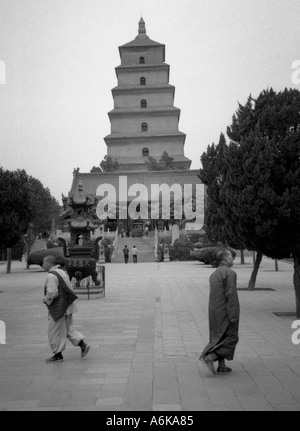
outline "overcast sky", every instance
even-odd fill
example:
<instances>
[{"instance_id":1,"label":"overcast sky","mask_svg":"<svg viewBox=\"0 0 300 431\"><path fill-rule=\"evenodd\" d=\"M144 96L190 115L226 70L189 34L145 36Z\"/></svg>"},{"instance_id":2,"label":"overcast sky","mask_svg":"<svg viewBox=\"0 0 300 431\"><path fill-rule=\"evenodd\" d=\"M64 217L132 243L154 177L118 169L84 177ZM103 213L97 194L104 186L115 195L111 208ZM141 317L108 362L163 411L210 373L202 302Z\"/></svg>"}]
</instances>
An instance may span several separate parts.
<instances>
[{"instance_id":1,"label":"overcast sky","mask_svg":"<svg viewBox=\"0 0 300 431\"><path fill-rule=\"evenodd\" d=\"M61 193L67 194L71 187L73 169L79 167L81 172L89 172L94 165L98 166L106 153L105 136L110 133L110 123L107 114L113 107L111 89L118 84L114 68L120 64L118 47L134 39L138 31L138 23L142 14L149 38L166 45L166 61L170 66L170 83L176 87L174 105L182 110L178 129L186 134L185 155L192 160L192 169L200 168L200 156L212 142L217 143L221 132L229 125L239 103L245 103L249 94L255 97L264 89L271 86L276 92L288 87L300 89L300 84L292 82L293 63L300 58L300 0L38 0L0 0L0 166L8 170L22 169L42 182L61 203Z\"/></svg>"}]
</instances>

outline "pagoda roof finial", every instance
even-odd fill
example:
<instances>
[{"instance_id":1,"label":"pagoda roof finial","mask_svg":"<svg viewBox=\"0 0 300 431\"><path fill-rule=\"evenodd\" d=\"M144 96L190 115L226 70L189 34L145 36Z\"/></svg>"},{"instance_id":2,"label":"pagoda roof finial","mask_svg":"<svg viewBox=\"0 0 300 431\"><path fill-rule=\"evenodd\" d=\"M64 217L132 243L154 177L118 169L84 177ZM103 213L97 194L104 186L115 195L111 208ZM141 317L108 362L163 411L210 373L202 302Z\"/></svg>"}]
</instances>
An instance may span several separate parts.
<instances>
[{"instance_id":1,"label":"pagoda roof finial","mask_svg":"<svg viewBox=\"0 0 300 431\"><path fill-rule=\"evenodd\" d=\"M141 16L141 18L139 22L139 26L138 33L141 34L146 34L145 22Z\"/></svg>"}]
</instances>

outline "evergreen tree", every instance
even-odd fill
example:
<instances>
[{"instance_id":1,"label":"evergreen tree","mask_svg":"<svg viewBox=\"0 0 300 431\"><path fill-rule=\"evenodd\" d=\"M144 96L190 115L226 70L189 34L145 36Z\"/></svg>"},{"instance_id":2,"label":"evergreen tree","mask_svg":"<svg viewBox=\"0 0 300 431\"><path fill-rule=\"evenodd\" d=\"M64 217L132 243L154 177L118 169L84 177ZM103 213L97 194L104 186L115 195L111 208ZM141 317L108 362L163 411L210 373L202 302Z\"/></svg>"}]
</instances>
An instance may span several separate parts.
<instances>
[{"instance_id":1,"label":"evergreen tree","mask_svg":"<svg viewBox=\"0 0 300 431\"><path fill-rule=\"evenodd\" d=\"M0 246L5 247L9 249L19 242L30 226L33 236L39 233L46 233L51 230L53 220L57 219L59 212L59 205L55 198L51 196L49 189L44 187L40 181L26 174L24 170L11 171L0 169ZM7 272L10 272L10 253L8 253Z\"/></svg>"},{"instance_id":2,"label":"evergreen tree","mask_svg":"<svg viewBox=\"0 0 300 431\"><path fill-rule=\"evenodd\" d=\"M224 222L220 212L220 190L223 182L222 173L222 168L224 153L226 150L226 140L224 134L220 134L219 142L217 146L213 144L207 148L207 152L202 154L201 158L202 168L201 168L198 176L206 187L205 218L204 225L205 231L210 241L214 243L221 242L225 242L225 236L223 230Z\"/></svg>"},{"instance_id":3,"label":"evergreen tree","mask_svg":"<svg viewBox=\"0 0 300 431\"><path fill-rule=\"evenodd\" d=\"M90 170L90 173L101 173L102 171L102 170L99 165L98 167L94 166L92 166L94 167Z\"/></svg>"},{"instance_id":4,"label":"evergreen tree","mask_svg":"<svg viewBox=\"0 0 300 431\"><path fill-rule=\"evenodd\" d=\"M31 218L32 218L32 211L30 203L30 193L28 180L28 176L24 170L11 171L0 169L0 242L1 246L10 248L18 242L21 237L26 231Z\"/></svg>"},{"instance_id":5,"label":"evergreen tree","mask_svg":"<svg viewBox=\"0 0 300 431\"><path fill-rule=\"evenodd\" d=\"M36 235L41 233L43 236L48 234L51 230L53 221L57 221L59 216L60 208L58 201L51 195L49 188L45 188L41 182L37 179L31 176L28 179L28 183L30 194L30 201L32 216L30 221L33 227L33 233Z\"/></svg>"},{"instance_id":6,"label":"evergreen tree","mask_svg":"<svg viewBox=\"0 0 300 431\"><path fill-rule=\"evenodd\" d=\"M166 151L165 150L158 161L154 158L151 156L148 157L145 162L149 171L160 171L171 170L175 170L176 168L174 164L174 158L170 156L169 155Z\"/></svg>"},{"instance_id":7,"label":"evergreen tree","mask_svg":"<svg viewBox=\"0 0 300 431\"><path fill-rule=\"evenodd\" d=\"M159 162L161 165L163 170L174 170L175 168L175 166L173 162L174 160L174 158L168 155L169 154L165 151L164 151L159 161Z\"/></svg>"},{"instance_id":8,"label":"evergreen tree","mask_svg":"<svg viewBox=\"0 0 300 431\"><path fill-rule=\"evenodd\" d=\"M30 198L31 197L29 187L27 173L23 170L11 171L0 169L0 246L8 248L7 265L7 272L10 273L11 259L11 254L10 249L16 244L17 244L21 237L26 231L31 218L32 218L32 212Z\"/></svg>"},{"instance_id":9,"label":"evergreen tree","mask_svg":"<svg viewBox=\"0 0 300 431\"><path fill-rule=\"evenodd\" d=\"M145 161L145 162L147 166L148 171L158 171L162 170L162 168L160 164L156 159L151 156L149 156Z\"/></svg>"},{"instance_id":10,"label":"evergreen tree","mask_svg":"<svg viewBox=\"0 0 300 431\"><path fill-rule=\"evenodd\" d=\"M224 157L223 172L224 181L220 193L221 205L220 210L225 222L224 231L230 235L237 235L249 250L256 250L259 255L265 254L270 257L279 259L294 256L294 284L296 296L297 317L300 317L300 91L291 89L277 94L271 89L263 91L255 101L249 98L244 108L240 106L239 110L227 132L230 137L236 139L230 143Z\"/></svg>"},{"instance_id":11,"label":"evergreen tree","mask_svg":"<svg viewBox=\"0 0 300 431\"><path fill-rule=\"evenodd\" d=\"M111 172L116 171L119 167L120 163L116 161L118 160L114 160L109 156L105 155L104 159L100 162L100 167L103 172Z\"/></svg>"}]
</instances>

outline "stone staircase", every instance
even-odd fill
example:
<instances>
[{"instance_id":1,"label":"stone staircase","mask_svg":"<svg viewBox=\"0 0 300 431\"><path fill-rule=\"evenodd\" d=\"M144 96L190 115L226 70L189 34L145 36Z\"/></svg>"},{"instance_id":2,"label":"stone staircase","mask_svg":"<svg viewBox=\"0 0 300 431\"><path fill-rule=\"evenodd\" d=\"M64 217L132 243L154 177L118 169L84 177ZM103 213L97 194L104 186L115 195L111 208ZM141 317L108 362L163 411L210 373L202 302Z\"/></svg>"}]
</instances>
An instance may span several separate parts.
<instances>
[{"instance_id":1,"label":"stone staircase","mask_svg":"<svg viewBox=\"0 0 300 431\"><path fill-rule=\"evenodd\" d=\"M118 238L118 246L115 255L115 259L111 262L120 263L124 263L123 249L126 244L130 251L135 244L138 251L138 255L137 260L139 262L154 262L154 237L138 237L134 238L130 237L131 238ZM132 263L132 256L130 252L129 257L129 263Z\"/></svg>"}]
</instances>

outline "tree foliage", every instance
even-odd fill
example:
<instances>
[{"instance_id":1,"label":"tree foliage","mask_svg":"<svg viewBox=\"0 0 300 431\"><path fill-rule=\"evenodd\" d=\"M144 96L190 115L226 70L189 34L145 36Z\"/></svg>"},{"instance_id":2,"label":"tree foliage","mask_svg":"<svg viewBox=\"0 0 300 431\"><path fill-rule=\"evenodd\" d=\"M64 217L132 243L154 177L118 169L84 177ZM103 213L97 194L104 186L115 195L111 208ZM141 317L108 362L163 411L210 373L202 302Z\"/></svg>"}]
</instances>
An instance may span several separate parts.
<instances>
[{"instance_id":1,"label":"tree foliage","mask_svg":"<svg viewBox=\"0 0 300 431\"><path fill-rule=\"evenodd\" d=\"M31 204L31 197L28 176L24 170L11 171L0 168L0 245L3 247L11 248L19 241L22 235L26 232L29 223L33 216Z\"/></svg>"},{"instance_id":2,"label":"tree foliage","mask_svg":"<svg viewBox=\"0 0 300 431\"><path fill-rule=\"evenodd\" d=\"M102 170L99 165L98 167L94 166L92 166L94 167L90 170L90 173L101 173L102 171Z\"/></svg>"},{"instance_id":3,"label":"tree foliage","mask_svg":"<svg viewBox=\"0 0 300 431\"><path fill-rule=\"evenodd\" d=\"M174 163L174 158L170 156L169 155L165 150L162 155L158 161L150 155L145 162L149 171L158 171L173 170L177 169Z\"/></svg>"},{"instance_id":4,"label":"tree foliage","mask_svg":"<svg viewBox=\"0 0 300 431\"><path fill-rule=\"evenodd\" d=\"M277 93L271 88L263 91L255 101L250 95L244 107L240 104L232 119L232 123L227 129L227 133L231 141L223 155L218 196L219 213L223 221L223 230L225 238L229 244L233 246L232 239L237 238L247 249L258 251L258 257L264 254L272 258L284 258L294 256L294 282L296 297L297 316L300 317L300 91L293 89L287 90Z\"/></svg>"},{"instance_id":5,"label":"tree foliage","mask_svg":"<svg viewBox=\"0 0 300 431\"><path fill-rule=\"evenodd\" d=\"M117 160L113 160L110 156L105 155L104 159L100 162L100 167L103 172L112 172L117 170L118 169L120 164L119 163Z\"/></svg>"},{"instance_id":6,"label":"tree foliage","mask_svg":"<svg viewBox=\"0 0 300 431\"><path fill-rule=\"evenodd\" d=\"M201 159L202 167L199 172L198 176L206 186L205 218L204 223L205 227L205 231L211 243L224 242L226 237L224 230L224 221L220 212L220 207L221 203L220 198L220 191L223 181L223 163L224 155L227 149L226 139L223 133L221 132L218 145L213 144L207 148L207 152L202 154ZM231 239L231 243L236 243L239 241Z\"/></svg>"},{"instance_id":7,"label":"tree foliage","mask_svg":"<svg viewBox=\"0 0 300 431\"><path fill-rule=\"evenodd\" d=\"M29 189L30 193L30 201L32 216L30 221L33 226L33 232L36 234L42 233L47 235L47 234L51 229L53 221L57 220L59 215L60 207L58 202L51 194L49 189L44 187L42 183L37 179L31 176L30 176L28 180Z\"/></svg>"},{"instance_id":8,"label":"tree foliage","mask_svg":"<svg viewBox=\"0 0 300 431\"><path fill-rule=\"evenodd\" d=\"M34 233L47 232L51 229L52 221L59 212L59 204L51 195L49 189L45 189L39 180L28 176L24 170L8 171L0 167L0 247L7 247L7 273L10 273L11 267L11 248L19 242L21 238L25 239L26 232L31 234L34 239Z\"/></svg>"},{"instance_id":9,"label":"tree foliage","mask_svg":"<svg viewBox=\"0 0 300 431\"><path fill-rule=\"evenodd\" d=\"M271 89L262 92L257 100L249 99L244 107L240 106L227 133L232 139L224 156L223 167L223 174L224 180L220 193L220 198L222 203L221 212L225 220L225 230L229 229L244 241L248 249L260 251L264 254L273 258L282 258L300 254L300 92L296 90L285 90L277 94Z\"/></svg>"}]
</instances>

